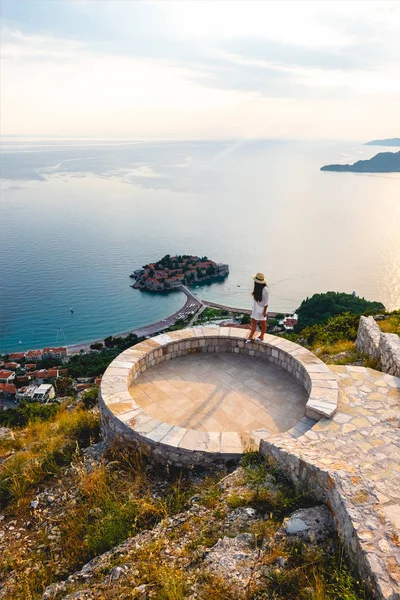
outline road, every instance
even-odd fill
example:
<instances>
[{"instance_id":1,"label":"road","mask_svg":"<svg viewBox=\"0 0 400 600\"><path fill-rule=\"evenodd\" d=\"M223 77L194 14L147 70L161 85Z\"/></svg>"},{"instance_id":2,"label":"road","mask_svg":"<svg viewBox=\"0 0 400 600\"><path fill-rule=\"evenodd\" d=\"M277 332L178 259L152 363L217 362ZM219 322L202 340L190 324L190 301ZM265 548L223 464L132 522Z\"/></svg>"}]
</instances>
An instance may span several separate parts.
<instances>
[{"instance_id":1,"label":"road","mask_svg":"<svg viewBox=\"0 0 400 600\"><path fill-rule=\"evenodd\" d=\"M152 336L168 328L176 323L179 319L187 319L190 314L195 313L201 309L203 305L201 301L194 296L194 294L183 285L180 289L186 296L186 301L183 307L165 319L159 321L145 326L121 333L115 335L114 337L126 337L130 334L134 334L140 337ZM67 352L68 356L79 353L82 351L89 351L91 344L104 342L104 338L92 341L85 343L67 346Z\"/></svg>"}]
</instances>

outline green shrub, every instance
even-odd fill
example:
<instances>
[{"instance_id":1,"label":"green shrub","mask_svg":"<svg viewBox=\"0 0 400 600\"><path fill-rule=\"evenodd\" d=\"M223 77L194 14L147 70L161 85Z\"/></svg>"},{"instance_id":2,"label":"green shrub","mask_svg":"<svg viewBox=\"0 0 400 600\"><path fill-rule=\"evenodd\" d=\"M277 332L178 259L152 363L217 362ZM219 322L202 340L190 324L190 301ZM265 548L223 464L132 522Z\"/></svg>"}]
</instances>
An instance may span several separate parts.
<instances>
[{"instance_id":1,"label":"green shrub","mask_svg":"<svg viewBox=\"0 0 400 600\"><path fill-rule=\"evenodd\" d=\"M323 324L316 324L312 326L306 327L301 331L301 337L306 339L308 345L312 346L317 344L327 346L342 341L354 341L357 336L357 332L359 321L359 316L349 313L344 313L329 319Z\"/></svg>"},{"instance_id":2,"label":"green shrub","mask_svg":"<svg viewBox=\"0 0 400 600\"><path fill-rule=\"evenodd\" d=\"M351 313L356 315L367 314L375 314L385 309L381 302L371 302L350 294L334 292L330 292L319 294L315 294L310 298L305 299L297 310L298 318L298 323L296 327L296 331L300 331L305 327L323 323L332 317L342 313Z\"/></svg>"},{"instance_id":3,"label":"green shrub","mask_svg":"<svg viewBox=\"0 0 400 600\"><path fill-rule=\"evenodd\" d=\"M97 403L98 399L98 395L99 391L98 387L94 387L84 392L82 396L82 402L85 409L90 409L94 407Z\"/></svg>"},{"instance_id":4,"label":"green shrub","mask_svg":"<svg viewBox=\"0 0 400 600\"><path fill-rule=\"evenodd\" d=\"M0 426L15 428L25 427L30 423L45 421L55 416L59 409L59 405L55 403L45 404L41 404L36 402L30 403L25 400L22 400L17 408L6 410L0 410Z\"/></svg>"}]
</instances>

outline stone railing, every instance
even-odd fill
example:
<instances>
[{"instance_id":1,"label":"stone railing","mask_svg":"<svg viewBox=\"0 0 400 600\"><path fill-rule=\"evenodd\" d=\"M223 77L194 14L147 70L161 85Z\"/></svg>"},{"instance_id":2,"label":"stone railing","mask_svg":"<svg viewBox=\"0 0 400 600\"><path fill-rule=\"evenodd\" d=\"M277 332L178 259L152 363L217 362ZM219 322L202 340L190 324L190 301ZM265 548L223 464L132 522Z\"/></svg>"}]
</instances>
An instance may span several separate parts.
<instances>
[{"instance_id":1,"label":"stone railing","mask_svg":"<svg viewBox=\"0 0 400 600\"><path fill-rule=\"evenodd\" d=\"M361 316L357 336L356 345L359 351L368 355L380 362L383 372L400 377L400 337L395 334L388 334L382 333L373 316L367 317Z\"/></svg>"},{"instance_id":2,"label":"stone railing","mask_svg":"<svg viewBox=\"0 0 400 600\"><path fill-rule=\"evenodd\" d=\"M109 365L102 379L99 397L99 402L103 432L109 438L117 438L124 444L136 446L140 445L142 449L162 461L167 461L177 465L192 464L206 464L236 460L243 454L249 439L256 442L269 433L263 430L252 430L242 436L237 432L207 432L182 428L156 419L134 401L128 389L137 377L147 369L165 361L191 353L202 352L228 352L258 357L278 365L290 373L303 385L309 396L306 406L306 415L317 420L331 417L337 411L338 389L337 382L329 368L313 354L300 346L282 338L266 335L263 343L244 344L249 331L227 327L195 327L156 336L124 351Z\"/></svg>"}]
</instances>

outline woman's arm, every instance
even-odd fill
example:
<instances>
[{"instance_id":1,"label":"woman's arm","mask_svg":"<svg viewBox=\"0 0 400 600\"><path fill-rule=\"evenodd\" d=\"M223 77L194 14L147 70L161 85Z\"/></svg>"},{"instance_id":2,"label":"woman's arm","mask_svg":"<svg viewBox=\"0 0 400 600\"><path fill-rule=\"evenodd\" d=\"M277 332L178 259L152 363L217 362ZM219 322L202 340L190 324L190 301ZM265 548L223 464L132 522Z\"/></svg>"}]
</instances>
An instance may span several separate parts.
<instances>
[{"instance_id":1,"label":"woman's arm","mask_svg":"<svg viewBox=\"0 0 400 600\"><path fill-rule=\"evenodd\" d=\"M264 310L264 317L266 317L269 303L269 292L267 288L264 288L263 293L263 299L265 303Z\"/></svg>"}]
</instances>

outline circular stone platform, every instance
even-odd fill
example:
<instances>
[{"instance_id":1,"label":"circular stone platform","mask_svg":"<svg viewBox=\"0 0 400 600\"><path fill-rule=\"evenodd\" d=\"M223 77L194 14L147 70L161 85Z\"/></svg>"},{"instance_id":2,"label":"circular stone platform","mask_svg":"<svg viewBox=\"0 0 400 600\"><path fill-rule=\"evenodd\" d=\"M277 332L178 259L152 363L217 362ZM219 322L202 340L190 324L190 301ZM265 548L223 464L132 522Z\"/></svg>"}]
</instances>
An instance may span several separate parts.
<instances>
[{"instance_id":1,"label":"circular stone platform","mask_svg":"<svg viewBox=\"0 0 400 600\"><path fill-rule=\"evenodd\" d=\"M328 367L309 351L282 338L266 335L263 343L244 343L249 331L234 328L222 327L195 327L157 336L130 348L119 355L106 370L101 383L99 402L103 432L109 438L117 438L126 445L138 446L158 459L178 465L215 463L238 459L247 448L258 447L259 440L291 428L304 415L316 420L333 415L337 409L338 387L336 379Z\"/></svg>"},{"instance_id":2,"label":"circular stone platform","mask_svg":"<svg viewBox=\"0 0 400 600\"><path fill-rule=\"evenodd\" d=\"M272 434L286 431L294 426L305 414L305 407L308 397L307 393L300 383L289 373L279 366L254 356L220 352L222 353L195 353L158 364L139 376L129 388L133 400L151 416L171 425L199 431L211 431L215 432L234 431L244 434L252 430L263 429Z\"/></svg>"}]
</instances>

